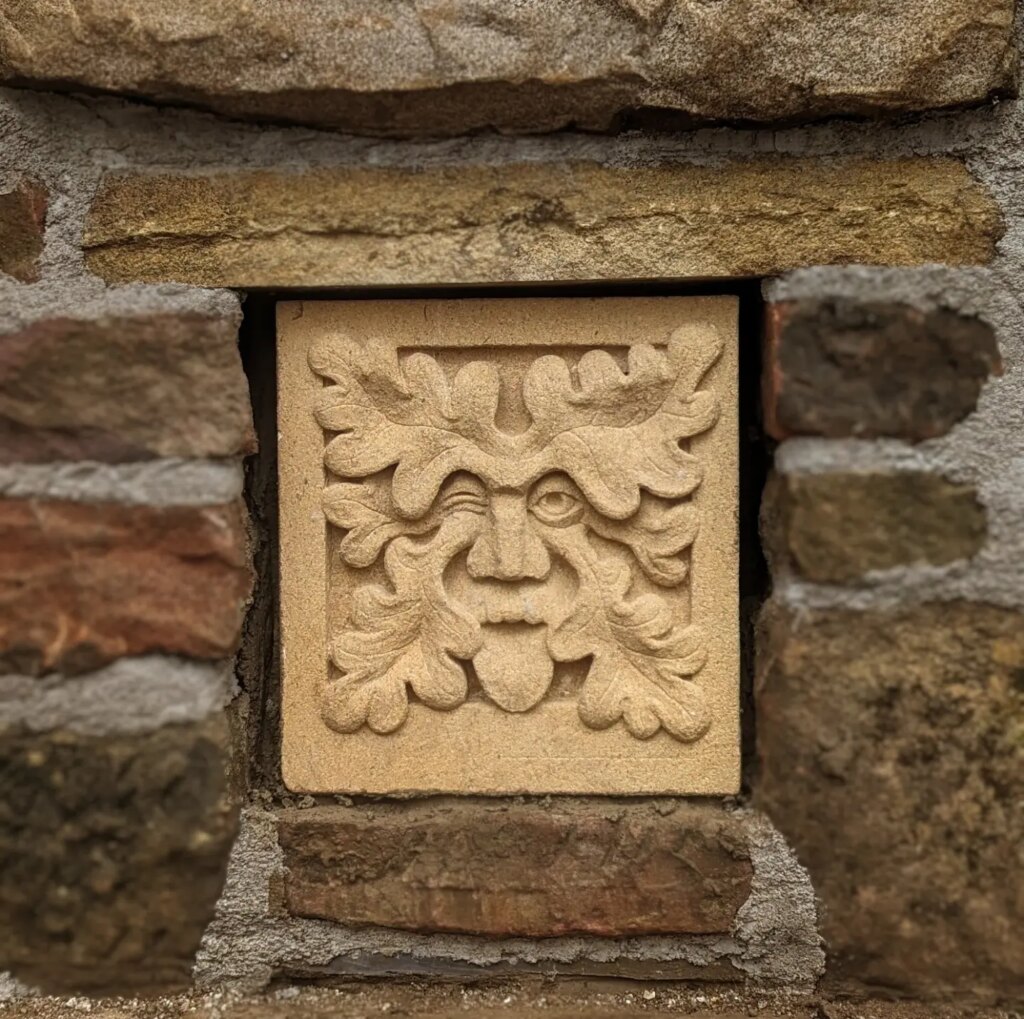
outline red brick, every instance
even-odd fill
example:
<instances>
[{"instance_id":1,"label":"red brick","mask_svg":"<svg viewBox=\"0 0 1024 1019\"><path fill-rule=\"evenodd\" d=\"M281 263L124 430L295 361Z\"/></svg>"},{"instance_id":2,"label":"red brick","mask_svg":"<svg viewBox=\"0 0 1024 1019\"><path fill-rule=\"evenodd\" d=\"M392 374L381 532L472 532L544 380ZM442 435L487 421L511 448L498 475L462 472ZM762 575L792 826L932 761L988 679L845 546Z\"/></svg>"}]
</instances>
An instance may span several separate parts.
<instances>
[{"instance_id":1,"label":"red brick","mask_svg":"<svg viewBox=\"0 0 1024 1019\"><path fill-rule=\"evenodd\" d=\"M498 936L617 935L728 932L750 891L752 872L743 821L717 807L685 803L663 814L657 804L563 803L558 806L468 803L445 805L409 804L368 809L331 807L282 811L278 830L286 868L285 899L292 915L429 932L460 932Z\"/></svg>"},{"instance_id":2,"label":"red brick","mask_svg":"<svg viewBox=\"0 0 1024 1019\"><path fill-rule=\"evenodd\" d=\"M39 257L43 251L45 222L48 199L46 190L40 184L25 180L8 191L0 193L0 273L5 273L23 282L35 282L39 277Z\"/></svg>"},{"instance_id":3,"label":"red brick","mask_svg":"<svg viewBox=\"0 0 1024 1019\"><path fill-rule=\"evenodd\" d=\"M56 669L71 672L89 670L120 656L160 651L204 658L226 657L235 649L250 584L245 525L240 505L171 508L0 499L0 663L9 670L39 672Z\"/></svg>"},{"instance_id":4,"label":"red brick","mask_svg":"<svg viewBox=\"0 0 1024 1019\"><path fill-rule=\"evenodd\" d=\"M205 315L181 312L100 314L93 317L76 317L70 308L67 314L39 320L0 338L0 462L18 462L83 459L117 462L162 457L226 457L254 451L254 444L248 387L237 347L238 322L235 315Z\"/></svg>"},{"instance_id":5,"label":"red brick","mask_svg":"<svg viewBox=\"0 0 1024 1019\"><path fill-rule=\"evenodd\" d=\"M1002 368L992 326L981 320L944 309L923 312L907 304L836 299L804 299L770 304L767 309L763 389L766 432L780 440L796 435L818 435L828 437L897 437L916 441L944 434L975 409L981 389L988 377Z\"/></svg>"}]
</instances>

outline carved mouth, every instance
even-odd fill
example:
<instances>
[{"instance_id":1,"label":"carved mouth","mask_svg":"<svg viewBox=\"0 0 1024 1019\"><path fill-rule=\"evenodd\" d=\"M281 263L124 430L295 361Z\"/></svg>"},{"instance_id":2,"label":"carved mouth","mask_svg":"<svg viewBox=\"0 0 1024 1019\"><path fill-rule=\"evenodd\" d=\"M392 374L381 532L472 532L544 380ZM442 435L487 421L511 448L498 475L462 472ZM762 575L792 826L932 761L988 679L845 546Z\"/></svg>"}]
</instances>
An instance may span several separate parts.
<instances>
[{"instance_id":1,"label":"carved mouth","mask_svg":"<svg viewBox=\"0 0 1024 1019\"><path fill-rule=\"evenodd\" d=\"M478 580L470 577L465 569L464 561L455 560L445 572L445 585L452 597L468 610L480 624L526 623L532 625L545 624L552 625L564 618L574 604L578 585L575 573L563 562L556 560L548 577L543 580L522 580L518 581Z\"/></svg>"},{"instance_id":2,"label":"carved mouth","mask_svg":"<svg viewBox=\"0 0 1024 1019\"><path fill-rule=\"evenodd\" d=\"M534 591L524 591L516 587L507 590L496 586L480 587L478 602L473 607L479 622L494 624L524 622L530 624L538 624L547 620L549 608L549 592L542 588Z\"/></svg>"}]
</instances>

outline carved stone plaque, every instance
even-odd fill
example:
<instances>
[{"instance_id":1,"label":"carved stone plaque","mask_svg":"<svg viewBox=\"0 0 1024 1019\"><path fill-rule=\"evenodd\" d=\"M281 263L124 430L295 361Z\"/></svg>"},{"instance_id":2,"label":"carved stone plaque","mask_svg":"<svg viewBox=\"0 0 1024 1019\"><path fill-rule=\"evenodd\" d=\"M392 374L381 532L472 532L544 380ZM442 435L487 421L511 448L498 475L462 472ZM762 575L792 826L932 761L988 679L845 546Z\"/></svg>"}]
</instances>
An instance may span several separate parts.
<instances>
[{"instance_id":1,"label":"carved stone plaque","mask_svg":"<svg viewBox=\"0 0 1024 1019\"><path fill-rule=\"evenodd\" d=\"M734 299L655 297L284 302L278 313L280 569L283 678L283 770L290 790L317 793L734 793L739 784L736 303Z\"/></svg>"}]
</instances>

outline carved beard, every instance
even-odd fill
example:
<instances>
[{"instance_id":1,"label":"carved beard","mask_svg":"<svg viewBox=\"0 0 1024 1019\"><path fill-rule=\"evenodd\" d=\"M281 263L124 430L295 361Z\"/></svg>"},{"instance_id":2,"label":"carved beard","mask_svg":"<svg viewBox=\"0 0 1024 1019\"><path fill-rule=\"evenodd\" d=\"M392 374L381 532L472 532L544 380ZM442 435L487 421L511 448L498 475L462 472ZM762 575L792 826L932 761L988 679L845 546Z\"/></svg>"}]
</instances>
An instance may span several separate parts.
<instances>
[{"instance_id":1,"label":"carved beard","mask_svg":"<svg viewBox=\"0 0 1024 1019\"><path fill-rule=\"evenodd\" d=\"M489 698L505 711L522 712L530 710L543 699L553 681L554 663L548 644L550 634L574 611L579 583L578 577L564 560L555 557L549 576L541 580L523 580L511 583L484 579L473 580L466 571L464 557L458 557L445 572L445 587L456 602L478 621L481 629L481 649L472 657L472 665L482 688Z\"/></svg>"},{"instance_id":2,"label":"carved beard","mask_svg":"<svg viewBox=\"0 0 1024 1019\"><path fill-rule=\"evenodd\" d=\"M339 732L353 732L364 724L379 734L399 729L409 712L407 687L429 708L448 711L464 703L468 692L464 662L472 661L486 693L505 711L524 711L537 704L549 689L555 663L592 659L576 702L582 723L601 730L622 719L632 736L647 739L663 728L678 740L693 741L706 733L711 721L702 689L690 679L705 662L704 636L699 628L674 619L669 606L655 593L633 593L630 567L599 555L589 542L585 523L544 528L542 541L553 566L541 582L523 578L503 583L503 589L532 595L553 576L571 577L576 590L550 599L560 610L548 613L534 600L516 623L488 623L452 594L446 580L465 570L452 570L453 563L472 552L482 531L478 513L458 511L442 518L435 534L425 540L397 536L386 548L384 563L388 585L367 584L354 592L350 624L335 635L328 652L340 675L328 677L320 689L321 714L328 726ZM501 605L484 610L501 617Z\"/></svg>"}]
</instances>

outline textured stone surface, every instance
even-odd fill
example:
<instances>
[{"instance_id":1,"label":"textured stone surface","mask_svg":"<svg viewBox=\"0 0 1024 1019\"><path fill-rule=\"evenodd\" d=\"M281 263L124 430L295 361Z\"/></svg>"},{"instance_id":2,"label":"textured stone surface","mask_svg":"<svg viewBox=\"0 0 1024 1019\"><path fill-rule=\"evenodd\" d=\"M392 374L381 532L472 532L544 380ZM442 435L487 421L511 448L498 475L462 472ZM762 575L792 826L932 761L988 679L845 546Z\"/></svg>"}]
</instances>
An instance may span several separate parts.
<instances>
[{"instance_id":1,"label":"textured stone surface","mask_svg":"<svg viewBox=\"0 0 1024 1019\"><path fill-rule=\"evenodd\" d=\"M0 459L6 462L85 459L104 461L144 459L152 456L219 457L253 451L253 440L248 390L237 349L238 316L208 317L194 314L110 315L78 319L69 306L68 316L46 319L0 337Z\"/></svg>"},{"instance_id":2,"label":"textured stone surface","mask_svg":"<svg viewBox=\"0 0 1024 1019\"><path fill-rule=\"evenodd\" d=\"M744 824L716 806L679 805L664 814L653 804L600 804L554 807L469 803L443 806L415 805L373 809L325 808L286 811L280 816L279 837L284 852L286 904L291 914L413 930L539 937L581 933L606 936L649 933L728 933L750 892L752 871Z\"/></svg>"},{"instance_id":3,"label":"textured stone surface","mask_svg":"<svg viewBox=\"0 0 1024 1019\"><path fill-rule=\"evenodd\" d=\"M764 396L766 430L777 440L800 434L866 438L888 436L919 440L941 435L975 409L982 386L991 374L1001 371L1000 356L991 324L944 308L924 312L912 306L893 302L809 298L770 304L767 309Z\"/></svg>"},{"instance_id":4,"label":"textured stone surface","mask_svg":"<svg viewBox=\"0 0 1024 1019\"><path fill-rule=\"evenodd\" d=\"M911 110L977 102L1011 87L1013 0L928 0L912 7L895 0L832 3L823 12L794 0L729 0L711 5L692 0L657 3L635 0L611 4L436 0L425 3L380 5L370 0L268 0L246 5L211 5L204 0L152 0L141 7L123 0L94 0L69 6L52 0L13 0L0 23L0 73L17 83L48 87L101 89L198 105L228 114L301 122L385 135L454 134L493 126L501 130L605 129L635 109L678 111L684 119L773 120Z\"/></svg>"},{"instance_id":5,"label":"textured stone surface","mask_svg":"<svg viewBox=\"0 0 1024 1019\"><path fill-rule=\"evenodd\" d=\"M212 286L285 286L452 283L522 280L766 275L807 264L849 262L904 265L932 262L959 264L989 261L1002 226L996 207L959 162L947 159L838 161L767 158L711 166L672 164L634 168L603 167L592 163L539 164L531 163L408 170L389 168L333 168L302 172L250 171L204 176L114 175L101 186L87 221L84 241L89 269L108 280L180 281Z\"/></svg>"},{"instance_id":6,"label":"textured stone surface","mask_svg":"<svg viewBox=\"0 0 1024 1019\"><path fill-rule=\"evenodd\" d=\"M14 672L86 671L120 656L159 650L200 657L225 657L234 650L250 585L244 518L238 504L215 507L140 507L31 500L0 500L0 666Z\"/></svg>"},{"instance_id":7,"label":"textured stone surface","mask_svg":"<svg viewBox=\"0 0 1024 1019\"><path fill-rule=\"evenodd\" d=\"M89 736L148 733L167 725L201 720L227 704L236 690L231 662L210 663L157 654L119 659L96 671L67 677L55 672L43 677L0 673L0 729L18 729L29 732L43 732L61 729Z\"/></svg>"},{"instance_id":8,"label":"textured stone surface","mask_svg":"<svg viewBox=\"0 0 1024 1019\"><path fill-rule=\"evenodd\" d=\"M150 991L187 986L193 957L222 886L236 819L225 788L226 725L220 716L201 724L170 727L145 736L91 738L63 733L41 736L0 735L0 969L9 969L22 983L51 990Z\"/></svg>"},{"instance_id":9,"label":"textured stone surface","mask_svg":"<svg viewBox=\"0 0 1024 1019\"><path fill-rule=\"evenodd\" d=\"M762 529L774 559L789 562L801 576L811 581L841 583L854 580L871 571L918 563L939 565L977 554L986 537L986 515L972 486L955 484L935 475L915 472L885 474L831 473L815 474L783 474L772 476L762 511Z\"/></svg>"},{"instance_id":10,"label":"textured stone surface","mask_svg":"<svg viewBox=\"0 0 1024 1019\"><path fill-rule=\"evenodd\" d=\"M615 793L734 794L739 787L737 574L737 299L730 297L309 301L278 304L278 431L283 775L289 790L310 793Z\"/></svg>"},{"instance_id":11,"label":"textured stone surface","mask_svg":"<svg viewBox=\"0 0 1024 1019\"><path fill-rule=\"evenodd\" d=\"M1024 816L1019 808L1024 789L1024 616L1018 611L961 602L927 604L891 612L770 610L763 619L757 696L758 748L762 763L756 796L807 865L820 900L832 978L912 993L996 996L1012 1002L1024 996L1024 956L1019 950L1024 911L1020 848L1024 841Z\"/></svg>"},{"instance_id":12,"label":"textured stone surface","mask_svg":"<svg viewBox=\"0 0 1024 1019\"><path fill-rule=\"evenodd\" d=\"M47 192L42 186L30 181L23 181L14 186L0 191L0 274L5 273L24 282L33 282L39 278L39 258L42 252L47 204ZM0 21L0 33L4 29Z\"/></svg>"},{"instance_id":13,"label":"textured stone surface","mask_svg":"<svg viewBox=\"0 0 1024 1019\"><path fill-rule=\"evenodd\" d=\"M242 498L244 483L244 466L236 461L160 459L120 464L105 464L92 461L64 461L36 464L0 464L0 496L22 499L64 500L89 503L116 502L127 505L180 506L212 506Z\"/></svg>"}]
</instances>

